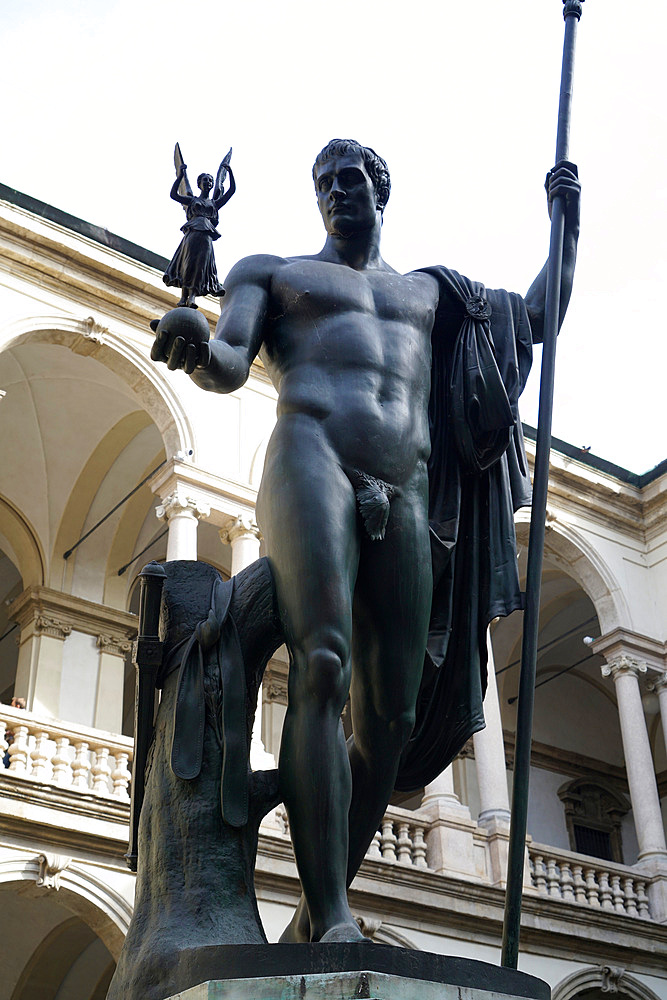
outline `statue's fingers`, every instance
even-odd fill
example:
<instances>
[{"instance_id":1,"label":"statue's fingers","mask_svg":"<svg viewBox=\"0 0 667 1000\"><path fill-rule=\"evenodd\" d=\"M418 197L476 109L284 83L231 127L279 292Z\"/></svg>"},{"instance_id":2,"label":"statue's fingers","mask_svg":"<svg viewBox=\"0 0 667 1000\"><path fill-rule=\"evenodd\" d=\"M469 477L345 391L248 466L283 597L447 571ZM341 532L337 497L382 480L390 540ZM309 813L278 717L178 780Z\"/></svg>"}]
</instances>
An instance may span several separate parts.
<instances>
[{"instance_id":1,"label":"statue's fingers","mask_svg":"<svg viewBox=\"0 0 667 1000\"><path fill-rule=\"evenodd\" d=\"M168 333L165 331L161 331L156 334L154 342L152 346L150 356L153 361L161 361L163 362L167 360L166 349L166 343L168 339Z\"/></svg>"},{"instance_id":2,"label":"statue's fingers","mask_svg":"<svg viewBox=\"0 0 667 1000\"><path fill-rule=\"evenodd\" d=\"M175 370L180 367L182 363L185 341L183 337L176 337L172 345L169 355L167 363L169 370Z\"/></svg>"},{"instance_id":3,"label":"statue's fingers","mask_svg":"<svg viewBox=\"0 0 667 1000\"><path fill-rule=\"evenodd\" d=\"M202 342L200 348L199 367L206 367L210 364L211 358L211 348L209 342Z\"/></svg>"},{"instance_id":4,"label":"statue's fingers","mask_svg":"<svg viewBox=\"0 0 667 1000\"><path fill-rule=\"evenodd\" d=\"M191 375L197 366L197 345L192 343L187 343L185 350L185 358L183 364L183 369L187 375Z\"/></svg>"}]
</instances>

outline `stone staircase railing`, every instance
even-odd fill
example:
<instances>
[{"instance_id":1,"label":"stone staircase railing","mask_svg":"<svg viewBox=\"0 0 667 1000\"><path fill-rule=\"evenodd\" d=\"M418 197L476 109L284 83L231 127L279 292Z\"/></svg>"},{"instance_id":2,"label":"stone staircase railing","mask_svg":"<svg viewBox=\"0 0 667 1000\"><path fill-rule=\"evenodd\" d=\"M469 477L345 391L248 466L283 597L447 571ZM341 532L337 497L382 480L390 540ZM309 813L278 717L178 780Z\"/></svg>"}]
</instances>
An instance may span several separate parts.
<instances>
[{"instance_id":1,"label":"stone staircase railing","mask_svg":"<svg viewBox=\"0 0 667 1000\"><path fill-rule=\"evenodd\" d=\"M133 739L57 720L41 718L23 710L0 705L0 775L7 773L15 777L68 788L129 803L129 790L133 752Z\"/></svg>"},{"instance_id":2,"label":"stone staircase railing","mask_svg":"<svg viewBox=\"0 0 667 1000\"><path fill-rule=\"evenodd\" d=\"M531 881L540 896L581 904L593 908L643 919L651 919L647 890L648 880L634 868L585 856L535 843L529 845Z\"/></svg>"}]
</instances>

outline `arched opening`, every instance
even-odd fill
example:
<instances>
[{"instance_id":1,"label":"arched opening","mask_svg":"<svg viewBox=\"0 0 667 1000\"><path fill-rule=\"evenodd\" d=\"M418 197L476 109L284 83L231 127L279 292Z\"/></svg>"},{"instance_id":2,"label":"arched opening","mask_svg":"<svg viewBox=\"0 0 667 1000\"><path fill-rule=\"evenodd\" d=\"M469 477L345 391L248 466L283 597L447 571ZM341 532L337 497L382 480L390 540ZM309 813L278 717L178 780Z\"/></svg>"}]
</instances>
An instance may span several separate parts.
<instances>
[{"instance_id":1,"label":"arched opening","mask_svg":"<svg viewBox=\"0 0 667 1000\"><path fill-rule=\"evenodd\" d=\"M3 649L0 645L0 699L17 675L30 711L118 733L123 729L123 687L134 624L127 610L132 573L119 571L145 548L147 562L154 554L151 547L164 528L154 515L155 498L146 479L178 446L191 441L185 419L178 413L171 389L162 390L159 377L150 371L141 355L106 332L98 332L86 325L63 319L63 329L45 328L15 337L0 354L0 383L4 389L3 412L14 433L4 438L0 477L0 546L8 560L0 560L0 583L16 597L23 591L14 619L20 621L21 649L17 664L4 666ZM40 685L40 663L48 661L49 683ZM21 585L17 590L10 566L20 573ZM49 620L49 634L34 624Z\"/></svg>"},{"instance_id":2,"label":"arched opening","mask_svg":"<svg viewBox=\"0 0 667 1000\"><path fill-rule=\"evenodd\" d=\"M94 929L79 916L75 915L52 894L38 893L33 883L23 884L11 883L0 886L0 934L3 944L3 995L9 1000L54 1000L62 996L76 997L80 1000L104 1000L115 966L114 958Z\"/></svg>"},{"instance_id":3,"label":"arched opening","mask_svg":"<svg viewBox=\"0 0 667 1000\"><path fill-rule=\"evenodd\" d=\"M604 567L595 566L570 537L553 527L547 533L542 579L533 728L533 741L527 830L537 842L551 847L631 864L636 861L638 848L633 819L626 798L628 792L619 719L614 693L601 677L602 657L592 652L591 641L618 622L621 611L613 591L613 581L604 579ZM497 623L492 634L501 713L509 766L512 760L517 721L517 700L521 654L523 615L519 613ZM613 824L607 815L593 816L594 789L605 785L606 804L624 802L626 807L615 812ZM525 587L527 526L518 525L519 567ZM575 789L573 796L563 798L558 792L567 787ZM576 793L577 781L586 792ZM601 790L595 800L600 805Z\"/></svg>"}]
</instances>

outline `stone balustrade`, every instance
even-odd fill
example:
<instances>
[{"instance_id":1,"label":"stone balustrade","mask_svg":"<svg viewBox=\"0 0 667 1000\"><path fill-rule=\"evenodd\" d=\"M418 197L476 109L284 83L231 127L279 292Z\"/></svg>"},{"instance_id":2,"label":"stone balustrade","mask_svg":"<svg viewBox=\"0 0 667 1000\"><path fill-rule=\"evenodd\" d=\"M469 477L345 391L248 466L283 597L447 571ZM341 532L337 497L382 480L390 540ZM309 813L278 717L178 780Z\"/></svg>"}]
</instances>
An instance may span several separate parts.
<instances>
[{"instance_id":1,"label":"stone balustrade","mask_svg":"<svg viewBox=\"0 0 667 1000\"><path fill-rule=\"evenodd\" d=\"M424 869L428 869L426 836L429 826L429 820L418 813L391 806L387 811L366 855L366 859L400 864L405 866ZM276 811L281 833L285 836L289 836L289 823L285 807L281 804Z\"/></svg>"},{"instance_id":2,"label":"stone balustrade","mask_svg":"<svg viewBox=\"0 0 667 1000\"><path fill-rule=\"evenodd\" d=\"M29 712L0 705L0 774L8 774L15 777L113 798L122 802L129 802L129 790L133 752L133 739L55 720L40 718Z\"/></svg>"},{"instance_id":3,"label":"stone balustrade","mask_svg":"<svg viewBox=\"0 0 667 1000\"><path fill-rule=\"evenodd\" d=\"M644 877L634 868L588 857L538 844L532 843L529 847L531 880L539 895L547 897L641 919L651 919L647 891L648 879Z\"/></svg>"}]
</instances>

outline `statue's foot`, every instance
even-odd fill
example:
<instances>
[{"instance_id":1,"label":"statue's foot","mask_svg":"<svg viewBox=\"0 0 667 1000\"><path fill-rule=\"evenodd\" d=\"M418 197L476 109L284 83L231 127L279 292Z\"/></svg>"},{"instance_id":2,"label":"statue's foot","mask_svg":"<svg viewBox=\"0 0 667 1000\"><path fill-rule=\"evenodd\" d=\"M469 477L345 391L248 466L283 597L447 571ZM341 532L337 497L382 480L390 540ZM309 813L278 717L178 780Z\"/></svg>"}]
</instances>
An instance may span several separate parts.
<instances>
[{"instance_id":1,"label":"statue's foot","mask_svg":"<svg viewBox=\"0 0 667 1000\"><path fill-rule=\"evenodd\" d=\"M307 906L304 897L302 896L292 919L282 934L279 939L279 943L310 943L310 923Z\"/></svg>"},{"instance_id":2,"label":"statue's foot","mask_svg":"<svg viewBox=\"0 0 667 1000\"><path fill-rule=\"evenodd\" d=\"M356 921L338 924L332 927L319 939L320 943L338 943L357 942L372 943L369 938L364 937Z\"/></svg>"}]
</instances>

